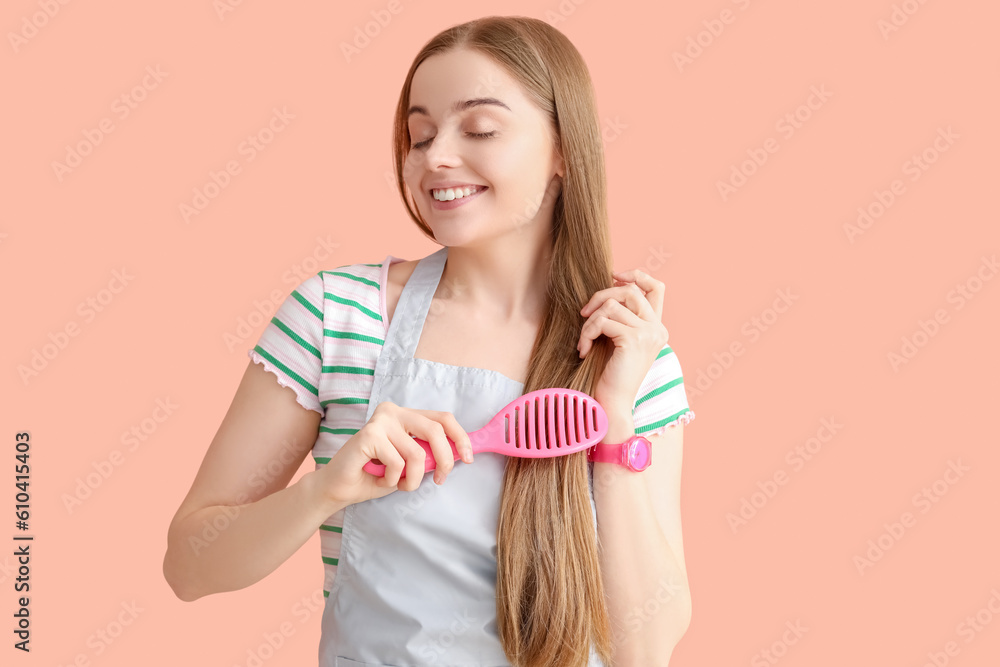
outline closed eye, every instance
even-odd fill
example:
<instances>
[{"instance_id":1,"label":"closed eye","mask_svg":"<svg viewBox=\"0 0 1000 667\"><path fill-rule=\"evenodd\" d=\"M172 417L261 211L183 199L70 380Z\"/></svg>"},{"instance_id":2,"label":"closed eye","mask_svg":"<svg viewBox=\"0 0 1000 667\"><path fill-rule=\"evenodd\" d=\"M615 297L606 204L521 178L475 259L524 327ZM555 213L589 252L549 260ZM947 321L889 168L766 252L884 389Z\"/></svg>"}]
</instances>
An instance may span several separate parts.
<instances>
[{"instance_id":1,"label":"closed eye","mask_svg":"<svg viewBox=\"0 0 1000 667\"><path fill-rule=\"evenodd\" d=\"M496 135L498 131L490 131L492 132L479 133L475 133L469 132L465 134L468 136L470 136L483 139L492 137ZM419 149L430 143L433 138L413 144L411 148Z\"/></svg>"}]
</instances>

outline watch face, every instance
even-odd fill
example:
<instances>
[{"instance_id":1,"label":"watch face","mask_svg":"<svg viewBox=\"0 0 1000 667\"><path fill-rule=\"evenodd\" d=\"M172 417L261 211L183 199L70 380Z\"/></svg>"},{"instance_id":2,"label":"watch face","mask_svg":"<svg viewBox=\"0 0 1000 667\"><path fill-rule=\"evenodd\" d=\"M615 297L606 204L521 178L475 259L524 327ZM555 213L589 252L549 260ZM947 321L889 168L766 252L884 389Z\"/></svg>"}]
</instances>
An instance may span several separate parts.
<instances>
[{"instance_id":1,"label":"watch face","mask_svg":"<svg viewBox=\"0 0 1000 667\"><path fill-rule=\"evenodd\" d=\"M627 456L627 460L630 468L636 471L641 471L647 468L651 462L651 449L649 441L643 437L638 437L629 444Z\"/></svg>"}]
</instances>

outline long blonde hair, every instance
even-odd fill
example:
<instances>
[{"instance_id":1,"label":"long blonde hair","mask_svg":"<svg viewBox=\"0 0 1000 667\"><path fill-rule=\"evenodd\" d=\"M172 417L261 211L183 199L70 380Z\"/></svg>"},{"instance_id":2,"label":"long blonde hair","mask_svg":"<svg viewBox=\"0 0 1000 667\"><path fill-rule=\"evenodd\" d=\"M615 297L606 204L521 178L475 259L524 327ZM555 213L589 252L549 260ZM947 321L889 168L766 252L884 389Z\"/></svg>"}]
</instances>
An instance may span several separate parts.
<instances>
[{"instance_id":1,"label":"long blonde hair","mask_svg":"<svg viewBox=\"0 0 1000 667\"><path fill-rule=\"evenodd\" d=\"M489 16L448 28L430 40L417 54L405 79L395 116L393 154L398 189L409 215L431 240L433 233L422 219L404 182L404 166L410 143L407 119L412 78L418 66L429 57L459 48L472 49L491 57L522 86L528 97L550 118L558 150L564 161L562 188L553 206L552 249L545 315L533 346L524 391L561 386L592 394L614 347L601 335L584 361L579 358L576 346L584 320L579 311L597 290L613 287L603 146L592 82L583 58L566 36L542 20L518 16ZM586 454L537 459L507 457L498 529L497 616L499 639L508 658L514 667L581 667L587 665L591 641L605 663L611 664L611 634L591 509Z\"/></svg>"}]
</instances>

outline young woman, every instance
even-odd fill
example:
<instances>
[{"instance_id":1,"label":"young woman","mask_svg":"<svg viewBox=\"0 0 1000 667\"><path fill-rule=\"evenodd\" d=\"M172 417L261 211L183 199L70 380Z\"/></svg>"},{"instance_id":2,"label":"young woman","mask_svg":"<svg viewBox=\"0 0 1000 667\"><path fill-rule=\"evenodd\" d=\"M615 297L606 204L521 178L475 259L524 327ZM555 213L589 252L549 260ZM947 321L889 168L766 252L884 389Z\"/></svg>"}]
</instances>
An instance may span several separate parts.
<instances>
[{"instance_id":1,"label":"young woman","mask_svg":"<svg viewBox=\"0 0 1000 667\"><path fill-rule=\"evenodd\" d=\"M664 284L641 270L612 271L602 143L593 91L584 60L566 37L543 21L521 17L488 17L453 27L435 36L417 55L404 82L395 117L394 152L398 186L413 223L442 248L419 260L346 265L311 276L290 295L249 354L252 360L187 497L171 523L163 573L180 599L189 600L250 585L269 574L320 529L325 572L320 665L583 666L665 665L688 624L690 608L679 515L682 426L694 416L687 404L681 370L662 321ZM657 453L650 467L589 460L586 452L551 458L525 459L482 452L472 455L469 435L516 397L549 386L586 391L606 409L610 425L601 450L650 445ZM432 483L424 477L424 451L412 437L430 442L437 464ZM310 451L317 467L292 486L287 483ZM385 477L372 476L362 467L374 458L386 465ZM201 531L209 524L223 526L207 541ZM448 438L462 457L454 462Z\"/></svg>"}]
</instances>

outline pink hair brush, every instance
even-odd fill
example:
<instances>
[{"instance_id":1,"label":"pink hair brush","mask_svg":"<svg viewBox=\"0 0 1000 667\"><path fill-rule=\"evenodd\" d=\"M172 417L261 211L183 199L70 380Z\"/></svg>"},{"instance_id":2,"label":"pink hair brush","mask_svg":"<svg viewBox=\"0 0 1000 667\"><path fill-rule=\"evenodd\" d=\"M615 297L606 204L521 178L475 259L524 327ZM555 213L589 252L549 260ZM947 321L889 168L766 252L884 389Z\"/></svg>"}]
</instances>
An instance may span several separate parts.
<instances>
[{"instance_id":1,"label":"pink hair brush","mask_svg":"<svg viewBox=\"0 0 1000 667\"><path fill-rule=\"evenodd\" d=\"M533 391L519 397L500 410L485 426L469 434L473 453L488 452L523 458L548 458L584 451L601 442L608 429L607 413L596 400L583 392L562 388L548 388ZM435 470L437 463L428 441L414 437L413 439L426 451L425 473ZM364 471L383 478L386 467L371 460L363 466ZM456 462L461 459L454 442L446 436ZM406 476L404 468L401 478Z\"/></svg>"}]
</instances>

